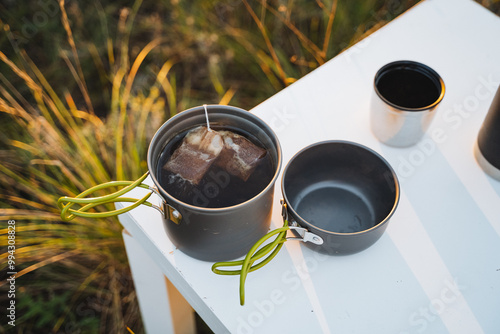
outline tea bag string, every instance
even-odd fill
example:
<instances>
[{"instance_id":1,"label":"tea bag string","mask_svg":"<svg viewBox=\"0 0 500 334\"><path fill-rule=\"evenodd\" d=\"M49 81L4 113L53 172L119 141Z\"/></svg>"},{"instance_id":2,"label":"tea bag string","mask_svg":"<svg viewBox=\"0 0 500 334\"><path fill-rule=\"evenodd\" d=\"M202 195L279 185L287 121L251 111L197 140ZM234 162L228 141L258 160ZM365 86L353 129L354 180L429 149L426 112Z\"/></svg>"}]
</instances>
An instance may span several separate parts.
<instances>
[{"instance_id":1,"label":"tea bag string","mask_svg":"<svg viewBox=\"0 0 500 334\"><path fill-rule=\"evenodd\" d=\"M240 275L240 285L239 289L240 299L240 305L244 305L245 299L245 290L244 288L247 274L261 268L272 260L278 253L286 240L286 234L289 229L288 222L286 219L284 222L284 226L268 233L258 240L252 247L246 255L244 260L221 262L214 263L212 267L213 272L220 275ZM278 235L274 241L264 246L260 250L256 251L265 241L278 233ZM219 267L224 267L241 266L241 270L220 270ZM267 254L271 252L263 261L255 265L252 264Z\"/></svg>"},{"instance_id":2,"label":"tea bag string","mask_svg":"<svg viewBox=\"0 0 500 334\"><path fill-rule=\"evenodd\" d=\"M207 104L204 104L203 107L204 107L206 120L207 126L207 130L211 132L212 130L211 131L208 115Z\"/></svg>"}]
</instances>

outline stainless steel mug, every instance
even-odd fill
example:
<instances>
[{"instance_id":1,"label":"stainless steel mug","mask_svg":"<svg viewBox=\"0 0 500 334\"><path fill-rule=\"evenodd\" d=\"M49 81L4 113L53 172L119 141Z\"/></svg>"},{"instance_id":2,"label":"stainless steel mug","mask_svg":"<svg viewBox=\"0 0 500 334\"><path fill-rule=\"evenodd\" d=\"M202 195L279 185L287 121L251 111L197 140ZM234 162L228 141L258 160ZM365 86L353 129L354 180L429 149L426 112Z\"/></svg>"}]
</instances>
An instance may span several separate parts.
<instances>
[{"instance_id":1,"label":"stainless steel mug","mask_svg":"<svg viewBox=\"0 0 500 334\"><path fill-rule=\"evenodd\" d=\"M475 153L476 158L479 164L488 175L500 181L500 87L499 87L480 130L478 135Z\"/></svg>"},{"instance_id":2,"label":"stainless steel mug","mask_svg":"<svg viewBox=\"0 0 500 334\"><path fill-rule=\"evenodd\" d=\"M445 86L441 77L432 68L417 62L405 60L392 62L384 66L376 73L374 81L374 92L372 96L370 117L371 129L378 140L390 146L401 147L411 146L420 140L430 125L435 113L436 108L443 98L445 93Z\"/></svg>"}]
</instances>

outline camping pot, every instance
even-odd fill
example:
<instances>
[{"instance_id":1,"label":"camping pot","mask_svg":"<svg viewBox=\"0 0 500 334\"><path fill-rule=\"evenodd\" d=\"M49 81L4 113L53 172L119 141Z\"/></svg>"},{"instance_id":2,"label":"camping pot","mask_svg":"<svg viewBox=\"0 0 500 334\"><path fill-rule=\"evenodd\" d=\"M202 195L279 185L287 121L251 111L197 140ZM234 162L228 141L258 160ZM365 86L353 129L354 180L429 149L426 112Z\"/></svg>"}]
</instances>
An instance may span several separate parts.
<instances>
[{"instance_id":1,"label":"camping pot","mask_svg":"<svg viewBox=\"0 0 500 334\"><path fill-rule=\"evenodd\" d=\"M332 254L351 254L364 250L376 242L383 234L398 204L399 198L399 183L395 172L386 160L376 152L360 144L344 141L327 141L314 144L298 152L290 161L284 171L282 181L283 205L283 217L289 226L296 226L308 230L304 233L299 229L291 229L302 238L308 232L305 245L323 253Z\"/></svg>"},{"instance_id":2,"label":"camping pot","mask_svg":"<svg viewBox=\"0 0 500 334\"><path fill-rule=\"evenodd\" d=\"M371 246L382 236L399 202L400 190L396 173L383 157L369 148L356 143L345 141L325 141L308 146L297 153L285 167L282 178L282 212L284 226L270 232L254 245L243 261L225 262L215 263L211 269L217 274L226 275L240 275L240 303L244 305L244 284L247 273L261 267L274 258L286 240L295 239L303 241L305 245L316 251L332 255L343 255L357 253ZM218 268L240 265L242 270L222 270ZM261 247L267 239L275 235L279 235L274 241ZM266 259L255 265L253 264L271 252ZM286 236L289 230L293 233L294 237Z\"/></svg>"},{"instance_id":3,"label":"camping pot","mask_svg":"<svg viewBox=\"0 0 500 334\"><path fill-rule=\"evenodd\" d=\"M117 197L137 186L149 189L161 197L162 205L158 207L146 201L152 193L124 208L109 212L104 215L116 215L127 211L141 204L149 205L161 211L166 233L174 245L184 253L194 258L207 261L218 261L234 259L247 253L253 244L268 232L271 220L274 185L280 171L282 158L280 145L276 135L267 124L253 114L237 107L218 105L205 105L184 111L171 118L160 127L150 142L147 158L148 172L137 181L121 181L109 182L113 185L127 185L124 189L107 197L105 203L114 202L133 201L127 198ZM272 178L265 188L252 198L242 203L226 207L210 208L192 205L181 201L166 191L159 182L158 167L160 156L168 143L181 133L201 125L205 125L208 116L211 125L223 128L236 129L240 132L249 134L264 146L270 156L274 171ZM97 205L94 198L83 198L96 190L94 187L73 198L63 197L57 202L62 211L61 216L66 221L76 216L95 217L104 216L103 213L94 213L80 212ZM153 188L141 182L149 175L154 183ZM69 208L76 203L81 204L89 203L79 210ZM96 186L104 189L107 184Z\"/></svg>"}]
</instances>

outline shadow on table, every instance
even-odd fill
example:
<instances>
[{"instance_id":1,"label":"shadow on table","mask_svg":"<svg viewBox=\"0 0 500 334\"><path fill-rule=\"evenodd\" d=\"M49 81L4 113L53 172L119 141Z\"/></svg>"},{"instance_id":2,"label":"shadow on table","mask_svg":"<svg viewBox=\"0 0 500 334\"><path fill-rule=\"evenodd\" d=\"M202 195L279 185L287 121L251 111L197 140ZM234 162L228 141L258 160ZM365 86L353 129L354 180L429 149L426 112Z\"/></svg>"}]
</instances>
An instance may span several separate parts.
<instances>
[{"instance_id":1,"label":"shadow on table","mask_svg":"<svg viewBox=\"0 0 500 334\"><path fill-rule=\"evenodd\" d=\"M500 181L494 179L490 177L488 177L488 182L492 185L490 186L494 189L500 199Z\"/></svg>"}]
</instances>

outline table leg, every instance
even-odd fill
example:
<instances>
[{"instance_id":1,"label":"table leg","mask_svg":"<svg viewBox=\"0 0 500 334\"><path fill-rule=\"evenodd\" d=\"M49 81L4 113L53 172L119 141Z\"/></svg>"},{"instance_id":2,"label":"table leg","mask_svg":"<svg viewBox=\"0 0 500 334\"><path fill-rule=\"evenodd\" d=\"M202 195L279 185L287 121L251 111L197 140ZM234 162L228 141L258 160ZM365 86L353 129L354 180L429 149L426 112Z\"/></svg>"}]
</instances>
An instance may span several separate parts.
<instances>
[{"instance_id":1,"label":"table leg","mask_svg":"<svg viewBox=\"0 0 500 334\"><path fill-rule=\"evenodd\" d=\"M175 333L190 334L196 332L194 313L192 308L142 248L138 242L125 230L122 233L135 287L143 321L146 333Z\"/></svg>"}]
</instances>

